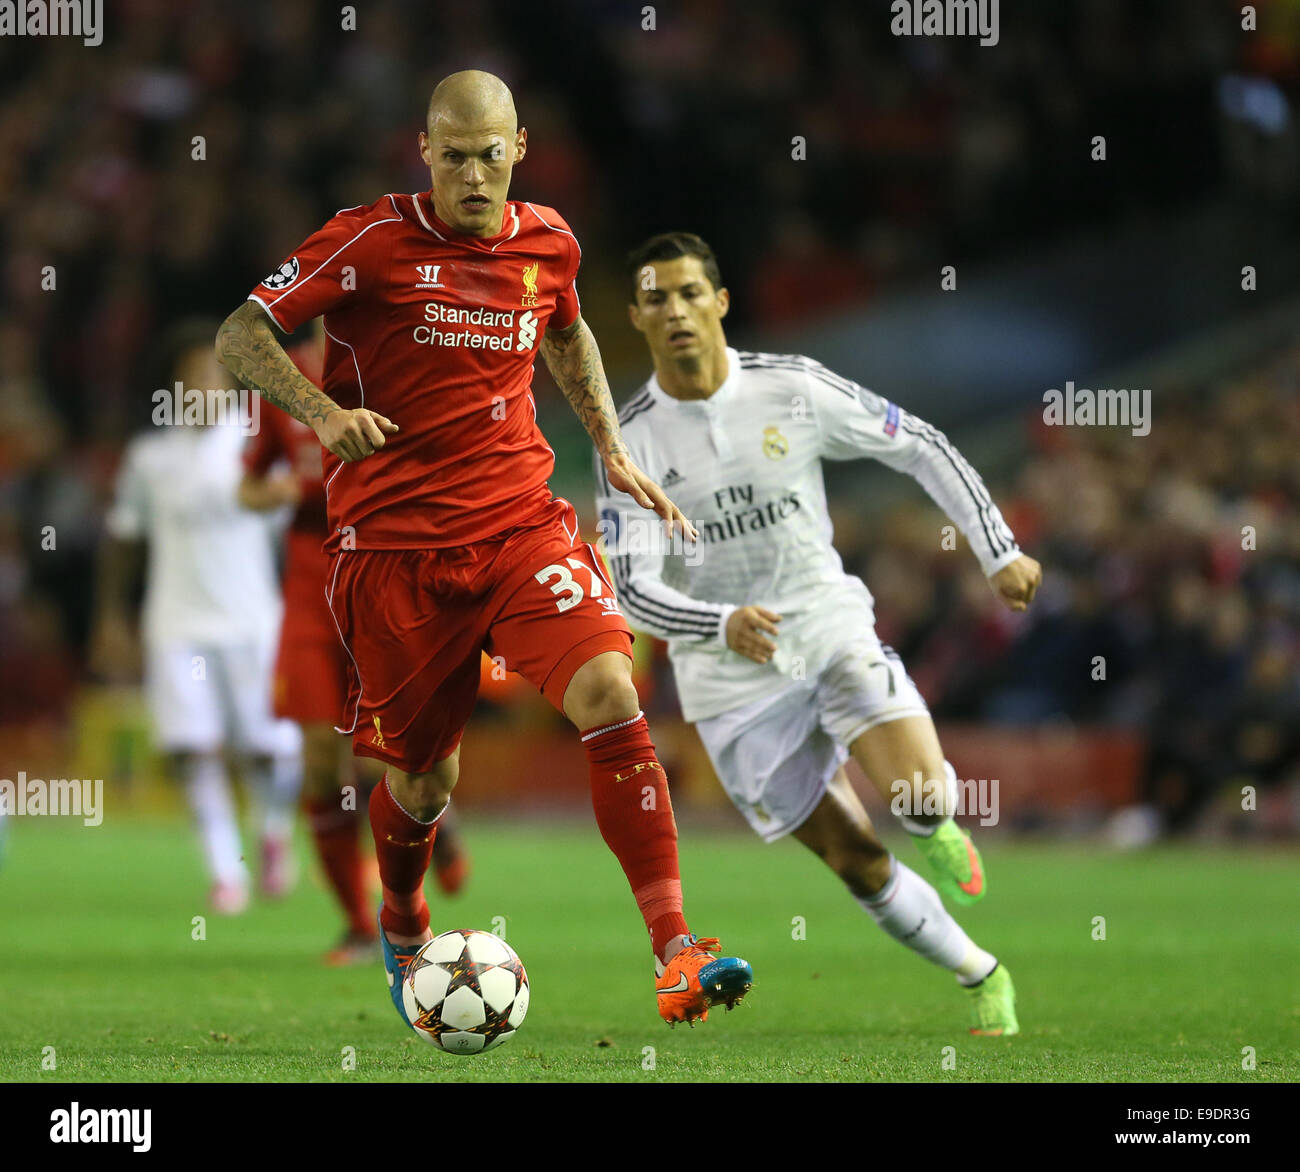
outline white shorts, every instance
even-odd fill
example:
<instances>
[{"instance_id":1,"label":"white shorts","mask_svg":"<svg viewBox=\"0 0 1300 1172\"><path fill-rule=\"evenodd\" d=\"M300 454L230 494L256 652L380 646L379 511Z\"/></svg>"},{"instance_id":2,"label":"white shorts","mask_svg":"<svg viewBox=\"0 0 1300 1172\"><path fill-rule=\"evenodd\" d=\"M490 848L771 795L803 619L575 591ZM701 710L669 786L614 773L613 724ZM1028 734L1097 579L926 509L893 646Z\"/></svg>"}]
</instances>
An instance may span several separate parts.
<instances>
[{"instance_id":1,"label":"white shorts","mask_svg":"<svg viewBox=\"0 0 1300 1172\"><path fill-rule=\"evenodd\" d=\"M146 661L146 690L158 747L167 752L214 752L223 747L258 755L289 755L300 751L300 732L294 723L272 716L272 671L276 647L274 643L220 646L170 642L148 646Z\"/></svg>"},{"instance_id":2,"label":"white shorts","mask_svg":"<svg viewBox=\"0 0 1300 1172\"><path fill-rule=\"evenodd\" d=\"M777 694L698 722L696 727L727 794L761 837L770 842L800 827L821 800L831 777L848 758L848 748L859 735L877 725L915 715L929 715L927 706L896 653L880 643L870 625L835 652L815 678L795 682Z\"/></svg>"}]
</instances>

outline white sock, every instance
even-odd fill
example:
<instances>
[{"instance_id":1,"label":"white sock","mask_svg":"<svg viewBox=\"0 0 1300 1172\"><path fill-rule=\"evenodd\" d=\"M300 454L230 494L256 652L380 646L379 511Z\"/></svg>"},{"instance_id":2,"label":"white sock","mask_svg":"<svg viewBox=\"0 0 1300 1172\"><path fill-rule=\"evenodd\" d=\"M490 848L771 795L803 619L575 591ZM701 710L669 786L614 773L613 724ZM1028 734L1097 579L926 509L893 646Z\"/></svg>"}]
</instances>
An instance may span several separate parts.
<instances>
[{"instance_id":1,"label":"white sock","mask_svg":"<svg viewBox=\"0 0 1300 1172\"><path fill-rule=\"evenodd\" d=\"M286 840L291 832L302 775L300 758L295 755L249 757L245 766L259 804L261 833L265 839Z\"/></svg>"},{"instance_id":2,"label":"white sock","mask_svg":"<svg viewBox=\"0 0 1300 1172\"><path fill-rule=\"evenodd\" d=\"M993 955L977 947L944 907L938 894L931 885L895 858L891 858L892 872L889 880L879 893L868 897L858 897L859 904L883 930L902 944L934 963L955 973L962 984L976 984L990 974L998 962Z\"/></svg>"},{"instance_id":3,"label":"white sock","mask_svg":"<svg viewBox=\"0 0 1300 1172\"><path fill-rule=\"evenodd\" d=\"M908 833L916 837L930 837L939 825L956 811L957 799L957 782L955 768L945 759L944 764L945 777L944 779L943 812L946 817L930 823L922 823L903 813L897 815L898 821ZM919 800L925 801L924 794Z\"/></svg>"},{"instance_id":4,"label":"white sock","mask_svg":"<svg viewBox=\"0 0 1300 1172\"><path fill-rule=\"evenodd\" d=\"M248 883L247 871L242 862L238 828L228 776L222 758L212 755L195 755L188 760L185 767L184 788L196 824L209 874L217 882Z\"/></svg>"}]
</instances>

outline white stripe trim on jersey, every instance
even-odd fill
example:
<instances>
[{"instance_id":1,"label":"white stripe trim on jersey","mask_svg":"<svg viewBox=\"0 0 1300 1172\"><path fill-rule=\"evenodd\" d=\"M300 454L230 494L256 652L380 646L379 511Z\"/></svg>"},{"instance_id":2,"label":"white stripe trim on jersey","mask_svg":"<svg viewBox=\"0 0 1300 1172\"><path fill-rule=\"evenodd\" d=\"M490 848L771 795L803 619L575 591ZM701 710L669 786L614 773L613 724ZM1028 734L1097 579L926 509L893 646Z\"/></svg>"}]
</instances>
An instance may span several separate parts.
<instances>
[{"instance_id":1,"label":"white stripe trim on jersey","mask_svg":"<svg viewBox=\"0 0 1300 1172\"><path fill-rule=\"evenodd\" d=\"M373 228L391 222L398 222L403 218L391 194L388 197L396 214L392 217L373 222L365 227L324 261L310 274L300 282L296 283L265 307L268 311L282 299L300 290L335 258Z\"/></svg>"},{"instance_id":2,"label":"white stripe trim on jersey","mask_svg":"<svg viewBox=\"0 0 1300 1172\"><path fill-rule=\"evenodd\" d=\"M541 223L553 231L567 235L574 240L575 245L578 249L580 260L582 255L582 252L580 244L572 233L562 228L558 228L550 224L538 213L536 208L529 202L525 201L525 206L527 206Z\"/></svg>"},{"instance_id":3,"label":"white stripe trim on jersey","mask_svg":"<svg viewBox=\"0 0 1300 1172\"><path fill-rule=\"evenodd\" d=\"M348 348L351 354L357 377L358 386L361 396L361 406L365 407L365 399L364 386L355 350L352 345L330 333L327 327L322 326L325 333L333 341ZM347 462L340 460L339 465L325 482L324 487L328 503L329 486Z\"/></svg>"},{"instance_id":4,"label":"white stripe trim on jersey","mask_svg":"<svg viewBox=\"0 0 1300 1172\"><path fill-rule=\"evenodd\" d=\"M254 294L249 294L247 300L257 303L271 319L278 329L285 333L290 332L280 323L266 303Z\"/></svg>"},{"instance_id":5,"label":"white stripe trim on jersey","mask_svg":"<svg viewBox=\"0 0 1300 1172\"><path fill-rule=\"evenodd\" d=\"M592 558L594 565L602 580L609 589L611 594L616 595L618 594L609 578L606 574L602 563L602 559L590 542L584 543Z\"/></svg>"},{"instance_id":6,"label":"white stripe trim on jersey","mask_svg":"<svg viewBox=\"0 0 1300 1172\"><path fill-rule=\"evenodd\" d=\"M417 216L424 227L430 232L445 242L445 238L433 228L425 216L420 204L419 194L414 194L411 196Z\"/></svg>"},{"instance_id":7,"label":"white stripe trim on jersey","mask_svg":"<svg viewBox=\"0 0 1300 1172\"><path fill-rule=\"evenodd\" d=\"M520 224L517 212L512 204L507 204L508 209L513 217L514 225L509 235L503 240L492 246L491 251L495 252L500 245L509 242L518 233Z\"/></svg>"},{"instance_id":8,"label":"white stripe trim on jersey","mask_svg":"<svg viewBox=\"0 0 1300 1172\"><path fill-rule=\"evenodd\" d=\"M358 694L351 727L346 729L334 725L336 732L346 735L355 732L359 716L359 711L364 692L358 665L344 638L333 608L332 600L342 555L336 553L334 573L326 593L327 606L341 643L356 672L358 687Z\"/></svg>"},{"instance_id":9,"label":"white stripe trim on jersey","mask_svg":"<svg viewBox=\"0 0 1300 1172\"><path fill-rule=\"evenodd\" d=\"M579 527L577 522L576 511L570 502L564 498L557 497L556 499L560 501L564 504L574 513L575 521L573 532L570 535L568 526L563 517L561 518L562 526L574 545L578 544Z\"/></svg>"}]
</instances>

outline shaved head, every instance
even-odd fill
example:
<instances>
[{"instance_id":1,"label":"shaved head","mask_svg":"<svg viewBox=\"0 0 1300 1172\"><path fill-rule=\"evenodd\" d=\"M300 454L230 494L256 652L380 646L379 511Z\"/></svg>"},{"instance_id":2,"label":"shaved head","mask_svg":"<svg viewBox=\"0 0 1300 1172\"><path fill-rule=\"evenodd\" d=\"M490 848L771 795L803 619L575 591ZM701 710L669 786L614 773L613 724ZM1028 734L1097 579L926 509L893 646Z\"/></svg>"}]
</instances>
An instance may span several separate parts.
<instances>
[{"instance_id":1,"label":"shaved head","mask_svg":"<svg viewBox=\"0 0 1300 1172\"><path fill-rule=\"evenodd\" d=\"M436 86L429 100L426 116L426 128L432 136L437 124L444 121L457 129L506 128L512 135L517 128L517 116L511 91L499 77L483 71L465 70L448 75Z\"/></svg>"},{"instance_id":2,"label":"shaved head","mask_svg":"<svg viewBox=\"0 0 1300 1172\"><path fill-rule=\"evenodd\" d=\"M483 71L465 70L447 76L434 88L426 112L426 129L419 134L420 157L430 169L432 183L431 194L435 214L456 232L482 237L492 236L502 230L505 203L514 166L523 160L527 146L527 132L519 126L511 91L499 77Z\"/></svg>"}]
</instances>

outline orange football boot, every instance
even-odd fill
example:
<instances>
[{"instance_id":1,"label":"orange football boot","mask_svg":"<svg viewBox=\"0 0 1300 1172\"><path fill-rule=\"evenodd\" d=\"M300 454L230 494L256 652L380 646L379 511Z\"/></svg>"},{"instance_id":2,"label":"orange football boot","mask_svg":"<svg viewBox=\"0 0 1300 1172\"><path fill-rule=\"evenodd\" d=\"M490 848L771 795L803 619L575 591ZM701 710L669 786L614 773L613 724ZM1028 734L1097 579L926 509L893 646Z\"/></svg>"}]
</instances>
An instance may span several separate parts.
<instances>
[{"instance_id":1,"label":"orange football boot","mask_svg":"<svg viewBox=\"0 0 1300 1172\"><path fill-rule=\"evenodd\" d=\"M715 957L710 954L721 951L720 941L715 938L699 939L690 935L681 950L669 961L656 981L657 998L660 1016L672 1026L683 1020L693 1027L694 1020L707 1020L709 1008L723 1002L729 1010L747 994L753 983L752 967L739 957Z\"/></svg>"}]
</instances>

